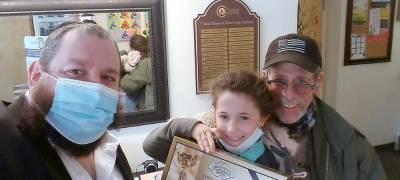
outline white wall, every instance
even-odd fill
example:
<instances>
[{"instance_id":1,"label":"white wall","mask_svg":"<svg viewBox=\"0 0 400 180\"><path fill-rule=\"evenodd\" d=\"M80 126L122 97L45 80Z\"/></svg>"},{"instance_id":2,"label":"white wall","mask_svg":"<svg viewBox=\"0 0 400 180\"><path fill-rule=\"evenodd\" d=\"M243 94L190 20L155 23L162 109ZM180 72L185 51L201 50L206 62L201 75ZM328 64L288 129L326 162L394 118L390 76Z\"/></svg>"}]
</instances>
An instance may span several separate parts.
<instances>
[{"instance_id":1,"label":"white wall","mask_svg":"<svg viewBox=\"0 0 400 180\"><path fill-rule=\"evenodd\" d=\"M130 128L124 128L117 130L113 130L113 134L119 137L121 141L121 146L127 158L130 165L132 171L135 172L137 167L137 172L143 171L143 166L137 166L146 160L151 159L151 158L144 153L142 146L142 144L147 135L154 129L164 124L165 123L157 123L159 124L154 124L150 125L134 127Z\"/></svg>"},{"instance_id":2,"label":"white wall","mask_svg":"<svg viewBox=\"0 0 400 180\"><path fill-rule=\"evenodd\" d=\"M206 95L196 95L195 76L194 32L193 27L193 20L199 14L203 13L206 8L213 0L190 1L172 0L165 0L167 45L168 67L169 90L170 110L171 117L190 117L197 113L210 109L210 98ZM243 0L252 11L257 13L260 18L260 55L261 65L263 65L267 45L276 37L284 34L296 32L297 12L297 0ZM156 125L134 127L123 129L117 134L121 137L123 149L126 153L133 171L135 171L136 166L145 160L150 158L143 153L142 144L143 140L151 130L161 125Z\"/></svg>"},{"instance_id":3,"label":"white wall","mask_svg":"<svg viewBox=\"0 0 400 180\"><path fill-rule=\"evenodd\" d=\"M378 145L393 142L393 136L396 130L400 130L400 69L400 35L400 25L398 20L394 22L392 53L391 62L387 63L370 64L347 66L343 66L344 47L345 35L346 12L347 0L341 0L339 1L328 1L326 7L328 12L327 45L327 84L332 90L326 88L326 100L337 109L338 112L363 133L364 133L369 141L374 145Z\"/></svg>"},{"instance_id":4,"label":"white wall","mask_svg":"<svg viewBox=\"0 0 400 180\"><path fill-rule=\"evenodd\" d=\"M213 0L187 1L169 0L166 3L167 19L167 30L168 64L170 95L170 100L171 116L174 117L192 115L210 108L210 101L208 95L196 95L195 76L195 57L193 20L201 13L202 13ZM257 13L261 18L260 25L260 59L262 63L265 55L267 43L273 40L277 36L291 32L296 32L297 12L297 1L289 0L271 1L273 0L249 0L244 1L251 10Z\"/></svg>"}]
</instances>

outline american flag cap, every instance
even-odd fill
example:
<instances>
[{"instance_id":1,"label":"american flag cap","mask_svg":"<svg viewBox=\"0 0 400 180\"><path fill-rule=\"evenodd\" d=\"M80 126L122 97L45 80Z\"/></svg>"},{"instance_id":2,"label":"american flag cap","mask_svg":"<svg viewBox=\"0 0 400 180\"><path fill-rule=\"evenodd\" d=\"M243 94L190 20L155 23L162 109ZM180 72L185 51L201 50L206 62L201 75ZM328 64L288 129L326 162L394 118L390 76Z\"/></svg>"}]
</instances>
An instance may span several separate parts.
<instances>
[{"instance_id":1,"label":"american flag cap","mask_svg":"<svg viewBox=\"0 0 400 180\"><path fill-rule=\"evenodd\" d=\"M265 69L272 65L283 62L293 63L300 66L310 72L314 73L318 68L322 68L322 59L320 51L318 46L316 42L311 37L295 34L290 34L283 36L281 36L272 41L268 48L267 53L265 59L264 69Z\"/></svg>"}]
</instances>

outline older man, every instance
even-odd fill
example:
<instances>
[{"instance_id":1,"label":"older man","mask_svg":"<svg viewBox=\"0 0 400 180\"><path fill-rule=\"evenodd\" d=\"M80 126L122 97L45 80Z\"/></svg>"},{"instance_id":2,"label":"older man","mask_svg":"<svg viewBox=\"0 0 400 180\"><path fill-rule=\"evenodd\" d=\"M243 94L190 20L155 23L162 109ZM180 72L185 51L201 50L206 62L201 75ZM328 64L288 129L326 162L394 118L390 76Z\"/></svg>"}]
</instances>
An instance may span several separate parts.
<instances>
[{"instance_id":1,"label":"older man","mask_svg":"<svg viewBox=\"0 0 400 180\"><path fill-rule=\"evenodd\" d=\"M322 63L320 51L314 40L308 37L295 34L288 35L279 37L272 42L268 48L263 74L267 79L267 83L272 91L276 92L277 96L276 101L277 106L274 113L273 119L265 128L265 143L270 146L281 165L280 170L308 179L344 179L353 180L358 179L366 180L387 179L376 153L364 136L353 127L333 109L322 101L316 96L323 81Z\"/></svg>"},{"instance_id":2,"label":"older man","mask_svg":"<svg viewBox=\"0 0 400 180\"><path fill-rule=\"evenodd\" d=\"M0 140L1 144L0 155L0 179L133 179L128 163L119 145L118 139L108 132L107 128L113 123L117 112L120 64L118 52L114 43L106 31L94 24L71 24L55 30L47 39L39 61L32 64L29 68L29 91L9 106L7 112L0 119Z\"/></svg>"}]
</instances>

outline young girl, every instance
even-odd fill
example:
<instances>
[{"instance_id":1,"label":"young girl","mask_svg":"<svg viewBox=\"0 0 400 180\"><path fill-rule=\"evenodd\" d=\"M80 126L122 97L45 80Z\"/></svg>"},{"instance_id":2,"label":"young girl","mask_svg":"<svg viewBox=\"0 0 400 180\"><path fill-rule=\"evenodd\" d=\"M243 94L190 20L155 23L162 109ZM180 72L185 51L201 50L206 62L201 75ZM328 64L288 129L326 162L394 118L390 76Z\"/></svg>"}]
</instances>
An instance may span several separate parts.
<instances>
[{"instance_id":1,"label":"young girl","mask_svg":"<svg viewBox=\"0 0 400 180\"><path fill-rule=\"evenodd\" d=\"M218 77L214 82L211 87L212 102L214 107L215 119L215 127L208 127L199 120L184 118L172 120L163 127L157 129L151 133L144 142L143 147L146 153L150 156L160 161L165 163L169 148L174 135L185 138L194 138L202 150L209 152L215 152L214 138L220 148L251 161L259 163L275 169L279 169L279 165L271 151L263 144L263 133L260 129L266 122L272 110L272 96L264 81L252 73L246 72L228 72Z\"/></svg>"}]
</instances>

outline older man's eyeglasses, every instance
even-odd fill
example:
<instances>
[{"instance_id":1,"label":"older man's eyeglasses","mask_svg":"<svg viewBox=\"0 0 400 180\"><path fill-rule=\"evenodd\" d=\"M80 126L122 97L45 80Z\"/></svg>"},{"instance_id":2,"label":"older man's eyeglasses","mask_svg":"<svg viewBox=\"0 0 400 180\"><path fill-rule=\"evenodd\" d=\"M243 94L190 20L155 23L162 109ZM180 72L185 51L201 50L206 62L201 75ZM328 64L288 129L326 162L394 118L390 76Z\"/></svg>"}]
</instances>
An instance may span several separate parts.
<instances>
[{"instance_id":1,"label":"older man's eyeglasses","mask_svg":"<svg viewBox=\"0 0 400 180\"><path fill-rule=\"evenodd\" d=\"M296 82L291 84L293 89L296 93L301 94L307 94L311 92L315 89L316 85L315 83L313 84L307 82L299 81L301 82ZM281 90L288 88L288 87L290 84L286 80L280 79L275 79L271 80L267 80L266 83L271 86L277 88L278 88Z\"/></svg>"}]
</instances>

